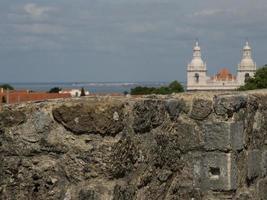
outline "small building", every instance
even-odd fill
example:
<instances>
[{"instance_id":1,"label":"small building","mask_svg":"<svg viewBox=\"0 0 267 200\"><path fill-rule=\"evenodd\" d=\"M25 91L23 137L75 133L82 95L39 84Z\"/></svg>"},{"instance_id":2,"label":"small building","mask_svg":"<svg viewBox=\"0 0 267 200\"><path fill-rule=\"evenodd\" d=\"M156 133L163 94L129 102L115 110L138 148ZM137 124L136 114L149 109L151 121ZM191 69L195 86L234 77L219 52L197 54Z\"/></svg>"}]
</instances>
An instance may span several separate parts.
<instances>
[{"instance_id":1,"label":"small building","mask_svg":"<svg viewBox=\"0 0 267 200\"><path fill-rule=\"evenodd\" d=\"M58 93L63 94L70 94L72 98L73 97L80 97L81 95L81 89L63 89ZM85 91L85 95L88 96L90 94L89 91Z\"/></svg>"},{"instance_id":2,"label":"small building","mask_svg":"<svg viewBox=\"0 0 267 200\"><path fill-rule=\"evenodd\" d=\"M42 101L46 100L53 99L70 98L72 96L69 94L49 93L43 92L31 92L27 90L5 90L1 89L0 94L0 99L1 103L13 104L18 103L33 101Z\"/></svg>"},{"instance_id":3,"label":"small building","mask_svg":"<svg viewBox=\"0 0 267 200\"><path fill-rule=\"evenodd\" d=\"M187 67L187 91L196 91L203 90L201 91L218 90L234 90L245 84L245 82L248 78L253 77L256 71L256 65L252 58L252 50L247 41L243 49L243 55L242 59L240 63L237 67L237 74L236 76L230 73L228 69L226 68L221 69L217 74L211 77L207 76L207 66L202 59L201 54L201 49L197 41L193 49L193 57L191 61Z\"/></svg>"}]
</instances>

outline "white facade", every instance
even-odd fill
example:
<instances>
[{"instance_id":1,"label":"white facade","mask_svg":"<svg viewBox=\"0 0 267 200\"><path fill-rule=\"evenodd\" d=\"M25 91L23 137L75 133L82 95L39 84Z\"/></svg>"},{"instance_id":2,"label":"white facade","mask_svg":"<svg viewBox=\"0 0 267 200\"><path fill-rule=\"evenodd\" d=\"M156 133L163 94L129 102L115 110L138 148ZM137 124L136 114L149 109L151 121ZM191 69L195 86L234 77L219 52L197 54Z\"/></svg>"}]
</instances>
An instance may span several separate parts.
<instances>
[{"instance_id":1,"label":"white facade","mask_svg":"<svg viewBox=\"0 0 267 200\"><path fill-rule=\"evenodd\" d=\"M81 90L79 89L66 89L64 90L64 89L59 92L60 93L67 93L71 94L72 97L80 97L81 95ZM90 94L89 91L85 91L85 94L86 96Z\"/></svg>"},{"instance_id":2,"label":"white facade","mask_svg":"<svg viewBox=\"0 0 267 200\"><path fill-rule=\"evenodd\" d=\"M207 80L207 72L206 65L203 61L201 57L201 49L197 41L196 44L194 48L193 49L193 57L192 61L188 64L187 73L187 79L189 84L190 82L190 85L194 84L195 85L205 85Z\"/></svg>"},{"instance_id":3,"label":"white facade","mask_svg":"<svg viewBox=\"0 0 267 200\"><path fill-rule=\"evenodd\" d=\"M252 52L251 48L248 43L247 41L246 44L243 49L243 56L241 61L239 65L238 66L237 78L239 82L240 85L243 85L245 81L245 79L249 77L253 77L256 71L256 62L255 64L252 58Z\"/></svg>"},{"instance_id":4,"label":"white facade","mask_svg":"<svg viewBox=\"0 0 267 200\"><path fill-rule=\"evenodd\" d=\"M237 76L233 76L227 69L222 69L219 73L212 77L207 76L207 70L206 63L202 60L201 53L201 49L197 41L193 49L193 57L191 61L187 67L187 91L204 90L234 90L241 86L245 84L245 80L250 77L254 76L256 69L256 65L252 58L252 50L247 41L243 49L243 56L241 61L237 68Z\"/></svg>"}]
</instances>

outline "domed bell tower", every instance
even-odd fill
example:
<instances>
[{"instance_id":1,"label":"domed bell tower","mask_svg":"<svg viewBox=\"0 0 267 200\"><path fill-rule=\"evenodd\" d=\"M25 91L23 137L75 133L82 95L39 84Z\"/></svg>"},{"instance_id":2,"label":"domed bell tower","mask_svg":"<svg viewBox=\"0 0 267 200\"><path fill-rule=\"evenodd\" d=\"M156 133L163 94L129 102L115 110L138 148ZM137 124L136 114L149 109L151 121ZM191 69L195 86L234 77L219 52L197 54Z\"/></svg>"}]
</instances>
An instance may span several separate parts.
<instances>
[{"instance_id":1,"label":"domed bell tower","mask_svg":"<svg viewBox=\"0 0 267 200\"><path fill-rule=\"evenodd\" d=\"M204 63L201 57L201 49L197 40L193 49L193 57L190 63L188 64L187 69L187 90L194 90L202 88L200 87L206 85L207 75L206 63Z\"/></svg>"},{"instance_id":2,"label":"domed bell tower","mask_svg":"<svg viewBox=\"0 0 267 200\"><path fill-rule=\"evenodd\" d=\"M239 65L238 66L237 78L238 82L240 85L244 85L246 81L247 80L251 77L253 77L256 71L256 63L253 61L252 56L252 50L250 46L249 45L248 40L243 48L243 56L241 61Z\"/></svg>"}]
</instances>

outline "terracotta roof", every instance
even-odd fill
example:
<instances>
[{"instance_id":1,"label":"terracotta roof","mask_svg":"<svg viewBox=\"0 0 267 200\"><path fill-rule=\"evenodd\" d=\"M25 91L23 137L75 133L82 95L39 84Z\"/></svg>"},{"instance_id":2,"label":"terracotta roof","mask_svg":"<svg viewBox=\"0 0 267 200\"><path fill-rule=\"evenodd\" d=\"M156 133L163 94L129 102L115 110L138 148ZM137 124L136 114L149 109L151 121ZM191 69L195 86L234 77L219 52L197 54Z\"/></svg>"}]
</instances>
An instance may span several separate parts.
<instances>
[{"instance_id":1,"label":"terracotta roof","mask_svg":"<svg viewBox=\"0 0 267 200\"><path fill-rule=\"evenodd\" d=\"M10 90L7 92L12 93L29 93L29 90ZM6 90L0 90L0 93L5 93L8 91Z\"/></svg>"},{"instance_id":2,"label":"terracotta roof","mask_svg":"<svg viewBox=\"0 0 267 200\"><path fill-rule=\"evenodd\" d=\"M212 76L212 80L227 81L231 80L235 80L237 78L231 74L227 68L224 68L220 70L218 74L216 74L213 78Z\"/></svg>"},{"instance_id":3,"label":"terracotta roof","mask_svg":"<svg viewBox=\"0 0 267 200\"><path fill-rule=\"evenodd\" d=\"M36 92L29 93L21 92L16 92L14 91L10 93L3 92L5 93L0 93L0 100L2 103L4 97L6 101L9 101L6 103L15 104L13 103L18 103L30 101L41 101L51 99L64 98L68 98L72 96L68 93L63 94L55 93Z\"/></svg>"}]
</instances>

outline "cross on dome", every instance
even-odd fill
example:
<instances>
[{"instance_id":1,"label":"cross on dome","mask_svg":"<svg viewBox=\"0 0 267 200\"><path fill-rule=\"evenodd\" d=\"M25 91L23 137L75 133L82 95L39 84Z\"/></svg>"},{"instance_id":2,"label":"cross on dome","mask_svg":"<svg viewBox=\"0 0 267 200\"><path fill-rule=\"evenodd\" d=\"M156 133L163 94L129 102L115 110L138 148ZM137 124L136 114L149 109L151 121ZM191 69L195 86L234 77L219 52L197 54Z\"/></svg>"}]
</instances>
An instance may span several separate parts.
<instances>
[{"instance_id":1,"label":"cross on dome","mask_svg":"<svg viewBox=\"0 0 267 200\"><path fill-rule=\"evenodd\" d=\"M251 50L251 46L250 48L249 43L247 40L243 49L246 50Z\"/></svg>"},{"instance_id":2,"label":"cross on dome","mask_svg":"<svg viewBox=\"0 0 267 200\"><path fill-rule=\"evenodd\" d=\"M199 41L200 40L196 39L195 46L199 46Z\"/></svg>"},{"instance_id":3,"label":"cross on dome","mask_svg":"<svg viewBox=\"0 0 267 200\"><path fill-rule=\"evenodd\" d=\"M201 57L201 48L200 48L198 40L196 40L195 45L193 48L193 58L190 63L189 62L188 68L191 69L205 70L206 68L206 66Z\"/></svg>"},{"instance_id":4,"label":"cross on dome","mask_svg":"<svg viewBox=\"0 0 267 200\"><path fill-rule=\"evenodd\" d=\"M201 48L200 48L198 40L196 40L194 49L192 50L197 51L201 51ZM200 56L201 56L201 55L200 54Z\"/></svg>"}]
</instances>

